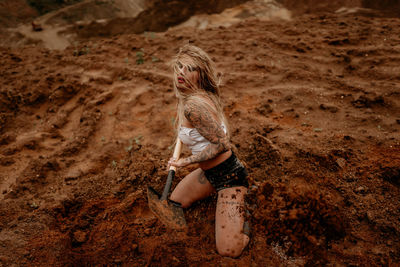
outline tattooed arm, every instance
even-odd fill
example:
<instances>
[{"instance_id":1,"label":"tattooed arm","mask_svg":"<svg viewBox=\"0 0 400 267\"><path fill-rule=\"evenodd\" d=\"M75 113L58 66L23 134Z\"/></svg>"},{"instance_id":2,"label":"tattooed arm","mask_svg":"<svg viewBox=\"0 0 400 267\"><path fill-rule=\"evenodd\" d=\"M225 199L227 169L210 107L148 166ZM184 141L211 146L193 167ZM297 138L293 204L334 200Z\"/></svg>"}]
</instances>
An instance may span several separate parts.
<instances>
[{"instance_id":1,"label":"tattooed arm","mask_svg":"<svg viewBox=\"0 0 400 267\"><path fill-rule=\"evenodd\" d=\"M191 101L188 101L185 106L184 114L186 118L191 124L195 128L196 128L201 135L207 139L210 143L204 150L199 153L186 158L181 159L176 162L170 164L180 167L185 166L190 164L204 161L215 158L218 155L231 149L231 146L227 137L222 127L210 113L207 109L202 106Z\"/></svg>"}]
</instances>

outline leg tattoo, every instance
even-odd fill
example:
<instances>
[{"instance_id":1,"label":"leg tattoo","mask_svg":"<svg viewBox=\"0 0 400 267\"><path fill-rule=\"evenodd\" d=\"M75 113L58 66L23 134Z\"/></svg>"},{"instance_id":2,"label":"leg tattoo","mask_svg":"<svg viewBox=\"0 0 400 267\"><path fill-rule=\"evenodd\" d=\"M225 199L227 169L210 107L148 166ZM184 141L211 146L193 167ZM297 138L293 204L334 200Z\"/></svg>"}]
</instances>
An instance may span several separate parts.
<instances>
[{"instance_id":1,"label":"leg tattoo","mask_svg":"<svg viewBox=\"0 0 400 267\"><path fill-rule=\"evenodd\" d=\"M205 172L201 172L200 176L198 178L199 183L201 184L205 184L207 181L207 179L204 173Z\"/></svg>"}]
</instances>

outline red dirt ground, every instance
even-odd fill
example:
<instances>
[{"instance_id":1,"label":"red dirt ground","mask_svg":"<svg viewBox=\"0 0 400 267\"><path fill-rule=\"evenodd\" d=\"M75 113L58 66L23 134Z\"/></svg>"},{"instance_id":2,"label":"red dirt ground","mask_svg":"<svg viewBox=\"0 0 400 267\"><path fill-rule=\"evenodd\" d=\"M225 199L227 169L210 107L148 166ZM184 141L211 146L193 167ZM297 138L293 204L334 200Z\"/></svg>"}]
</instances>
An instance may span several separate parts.
<instances>
[{"instance_id":1,"label":"red dirt ground","mask_svg":"<svg viewBox=\"0 0 400 267\"><path fill-rule=\"evenodd\" d=\"M299 16L290 21L266 21L250 18L236 25L205 30L171 29L164 33L117 36L113 38L89 41L62 51L51 51L31 45L20 49L0 48L0 187L0 263L4 266L211 266L397 266L400 262L400 142L400 19L375 16L369 14L319 13ZM223 76L223 99L237 153L246 164L250 174L251 192L248 197L253 232L250 244L239 259L223 258L216 253L214 231L215 195L184 211L190 230L186 233L176 233L164 227L148 209L145 189L150 184L160 191L166 178L166 164L174 138L173 124L176 101L172 90L171 73L168 63L179 47L189 41L204 49L212 56ZM176 182L195 167L178 171Z\"/></svg>"}]
</instances>

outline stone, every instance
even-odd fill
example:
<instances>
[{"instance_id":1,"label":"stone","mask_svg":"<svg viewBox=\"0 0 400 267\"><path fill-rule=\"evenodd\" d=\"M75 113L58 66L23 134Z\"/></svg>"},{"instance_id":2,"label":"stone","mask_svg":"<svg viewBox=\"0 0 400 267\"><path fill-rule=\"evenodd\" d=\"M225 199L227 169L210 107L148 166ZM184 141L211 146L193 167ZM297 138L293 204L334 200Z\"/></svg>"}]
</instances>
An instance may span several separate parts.
<instances>
[{"instance_id":1,"label":"stone","mask_svg":"<svg viewBox=\"0 0 400 267\"><path fill-rule=\"evenodd\" d=\"M74 232L73 236L75 241L79 243L84 243L86 241L87 235L86 233L80 230L78 230Z\"/></svg>"},{"instance_id":2,"label":"stone","mask_svg":"<svg viewBox=\"0 0 400 267\"><path fill-rule=\"evenodd\" d=\"M346 160L342 158L338 158L336 161L336 162L340 168L344 168L346 164Z\"/></svg>"}]
</instances>

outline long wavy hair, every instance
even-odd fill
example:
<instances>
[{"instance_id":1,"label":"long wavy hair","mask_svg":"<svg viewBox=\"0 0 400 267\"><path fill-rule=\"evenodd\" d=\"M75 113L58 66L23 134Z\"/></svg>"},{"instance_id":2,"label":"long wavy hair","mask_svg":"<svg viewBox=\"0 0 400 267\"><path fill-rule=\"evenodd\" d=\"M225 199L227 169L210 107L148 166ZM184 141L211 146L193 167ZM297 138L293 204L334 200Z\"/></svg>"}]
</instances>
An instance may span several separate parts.
<instances>
[{"instance_id":1,"label":"long wavy hair","mask_svg":"<svg viewBox=\"0 0 400 267\"><path fill-rule=\"evenodd\" d=\"M200 48L193 45L187 44L182 47L174 58L172 63L174 74L173 85L176 96L178 99L177 109L176 130L179 130L179 128L182 124L184 116L184 105L188 100L193 101L207 109L211 113L218 119L220 123L224 123L226 127L228 136L229 135L228 124L225 116L223 110L220 97L220 79L216 72L214 63L205 51ZM195 68L198 72L198 83L196 84L191 83L188 79L184 79L188 84L188 88L184 88L187 90L180 90L177 85L178 85L177 77L181 75L177 64L180 64L187 68ZM179 60L184 57L190 57L193 62L193 66L186 65Z\"/></svg>"}]
</instances>

